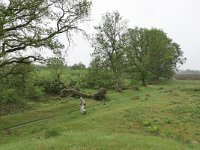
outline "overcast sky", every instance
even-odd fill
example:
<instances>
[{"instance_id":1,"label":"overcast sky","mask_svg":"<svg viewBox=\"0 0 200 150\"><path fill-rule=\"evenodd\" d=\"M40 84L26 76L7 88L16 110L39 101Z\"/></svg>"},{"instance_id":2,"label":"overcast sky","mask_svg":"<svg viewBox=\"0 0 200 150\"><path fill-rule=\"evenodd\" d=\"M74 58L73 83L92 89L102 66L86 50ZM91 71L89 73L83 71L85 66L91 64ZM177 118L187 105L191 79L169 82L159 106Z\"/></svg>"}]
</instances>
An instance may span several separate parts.
<instances>
[{"instance_id":1,"label":"overcast sky","mask_svg":"<svg viewBox=\"0 0 200 150\"><path fill-rule=\"evenodd\" d=\"M128 20L128 27L132 28L136 27L145 27L149 28L154 27L161 29L168 34L168 36L181 46L184 55L187 59L186 63L179 69L189 69L200 70L200 14L200 0L92 0L93 4L92 8L91 21L86 24L85 28L89 33L93 33L93 26L100 24L102 14L107 12L111 12L117 10L123 18ZM76 35L74 38L75 45L68 51L68 65L81 62L88 66L91 60L90 54L94 51L90 46L89 42L80 35Z\"/></svg>"}]
</instances>

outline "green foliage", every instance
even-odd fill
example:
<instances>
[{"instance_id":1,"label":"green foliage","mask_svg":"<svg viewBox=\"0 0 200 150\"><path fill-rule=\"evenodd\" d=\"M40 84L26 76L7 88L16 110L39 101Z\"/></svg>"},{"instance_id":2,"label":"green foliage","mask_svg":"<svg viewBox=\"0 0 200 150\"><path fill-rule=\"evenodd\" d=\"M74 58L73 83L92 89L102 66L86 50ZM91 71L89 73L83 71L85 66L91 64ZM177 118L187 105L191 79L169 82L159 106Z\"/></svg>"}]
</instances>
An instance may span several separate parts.
<instances>
[{"instance_id":1,"label":"green foliage","mask_svg":"<svg viewBox=\"0 0 200 150\"><path fill-rule=\"evenodd\" d=\"M19 64L15 65L6 67L4 68L10 70L8 69L13 68L11 69L12 71L7 75L9 76L4 77L0 77L2 85L2 87L0 87L1 88L15 88L19 90L19 91L23 91L25 88L26 81L29 77L30 76L30 72L32 72L34 68L33 67L33 66L25 64ZM6 74L6 71L5 72Z\"/></svg>"},{"instance_id":2,"label":"green foliage","mask_svg":"<svg viewBox=\"0 0 200 150\"><path fill-rule=\"evenodd\" d=\"M64 60L61 56L57 55L57 57L53 57L48 59L46 63L46 66L41 68L38 67L33 76L34 76L34 85L30 85L30 87L36 86L37 87L35 90L36 95L42 95L42 91L43 91L48 94L59 95L61 91L65 86L61 79L66 68L64 65ZM34 91L32 95L33 97L34 93Z\"/></svg>"},{"instance_id":3,"label":"green foliage","mask_svg":"<svg viewBox=\"0 0 200 150\"><path fill-rule=\"evenodd\" d=\"M178 63L182 64L184 62L185 58L183 58L183 53L180 49L180 46L176 43L171 40L163 31L155 28L150 29L142 28L137 28L133 29L129 29L127 33L124 37L126 42L126 51L127 65L131 73L136 74L131 76L141 81L144 86L146 82L155 83L162 79L167 79L171 78L176 68Z\"/></svg>"},{"instance_id":4,"label":"green foliage","mask_svg":"<svg viewBox=\"0 0 200 150\"><path fill-rule=\"evenodd\" d=\"M88 88L93 88L97 89L102 87L107 88L114 88L114 86L112 85L114 85L111 71L108 69L100 68L93 67L89 68L89 69L88 73L86 77L87 77L86 83Z\"/></svg>"},{"instance_id":5,"label":"green foliage","mask_svg":"<svg viewBox=\"0 0 200 150\"><path fill-rule=\"evenodd\" d=\"M114 12L112 13L106 13L102 18L102 22L99 26L95 27L96 33L93 39L93 43L94 51L92 55L93 59L91 65L93 68L109 70L112 74L112 80L114 84L115 89L120 91L122 87L124 74L129 74L129 78L136 81L140 81L142 85L146 85L148 83L154 84L160 81L168 80L173 76L174 72L177 68L177 64L184 64L185 59L179 45L169 38L166 33L161 30L154 28L151 29L141 28L130 29L126 30L126 21L123 21L122 18L118 12Z\"/></svg>"},{"instance_id":6,"label":"green foliage","mask_svg":"<svg viewBox=\"0 0 200 150\"><path fill-rule=\"evenodd\" d=\"M66 86L69 87L77 89L83 87L87 86L86 85L86 75L88 71L89 70L83 69L76 70L69 68L64 72L64 73L62 77L62 79Z\"/></svg>"},{"instance_id":7,"label":"green foliage","mask_svg":"<svg viewBox=\"0 0 200 150\"><path fill-rule=\"evenodd\" d=\"M80 61L80 63L72 65L70 68L76 70L86 69L86 66L82 63Z\"/></svg>"},{"instance_id":8,"label":"green foliage","mask_svg":"<svg viewBox=\"0 0 200 150\"><path fill-rule=\"evenodd\" d=\"M31 0L27 1L15 0L10 0L6 3L0 2L0 46L2 49L0 52L0 68L7 66L11 64L20 63L24 63L29 64L34 61L44 59L40 56L43 54L42 51L46 53L47 50L51 50L55 53L61 52L59 53L66 52L61 50L63 50L64 46L58 38L60 34L66 34L66 38L69 42L71 37L71 32L76 31L82 31L79 27L79 22L84 22L90 13L91 2L86 0ZM33 49L34 53L22 53L29 49Z\"/></svg>"},{"instance_id":9,"label":"green foliage","mask_svg":"<svg viewBox=\"0 0 200 150\"><path fill-rule=\"evenodd\" d=\"M16 103L24 99L28 99L35 100L40 98L45 94L43 93L44 89L43 88L37 85L36 85L35 81L37 78L37 77L34 66L24 64L20 64L18 65L13 67L12 72L12 74L10 74L6 77L8 78L2 78L1 82L0 91L2 91L1 98L1 102L12 103Z\"/></svg>"},{"instance_id":10,"label":"green foliage","mask_svg":"<svg viewBox=\"0 0 200 150\"><path fill-rule=\"evenodd\" d=\"M18 102L21 100L21 97L20 97L18 92L17 89L5 89L0 91L1 92L0 97L0 103L5 104L17 103Z\"/></svg>"},{"instance_id":11,"label":"green foliage","mask_svg":"<svg viewBox=\"0 0 200 150\"><path fill-rule=\"evenodd\" d=\"M44 91L46 94L59 95L61 94L61 90L62 90L65 88L72 88L78 90L79 90L82 88L88 87L87 86L87 79L86 75L88 70L84 69L76 70L66 67L61 67L59 70L60 74L58 79L57 76L54 76L52 71L53 70L48 67L44 67L41 69L38 68L34 75L32 76L36 76L34 78L34 82L35 86L39 87L42 89L44 89Z\"/></svg>"},{"instance_id":12,"label":"green foliage","mask_svg":"<svg viewBox=\"0 0 200 150\"><path fill-rule=\"evenodd\" d=\"M199 99L198 95L195 96L191 93L199 91L193 90L199 88L200 81L174 81L166 84L158 85L153 85L145 87L141 87L139 91L127 90L121 93L109 90L107 96L110 101L106 101L106 103L100 103L86 98L88 115L81 115L78 108L79 104L79 100L73 98L56 101L38 102L37 104L38 108L34 111L30 111L1 117L0 129L12 126L33 120L44 118L54 115L57 117L41 120L14 128L13 129L0 132L0 149L4 150L11 149L15 149L26 150L27 148L31 150L40 149L44 150L55 149L111 149L124 149L153 150L157 149L170 150L200 150L199 131ZM151 95L147 101L143 101L147 93ZM140 96L139 100L132 100L136 96ZM173 120L170 124L166 122L168 119ZM177 103L171 104L171 100ZM146 127L143 122L147 121ZM173 93L180 93L178 96ZM170 90L173 92L164 92Z\"/></svg>"},{"instance_id":13,"label":"green foliage","mask_svg":"<svg viewBox=\"0 0 200 150\"><path fill-rule=\"evenodd\" d=\"M60 80L60 76L62 75L64 68L64 59L60 56L59 55L56 57L48 58L47 63L46 61L47 69L48 69L50 70L52 78L55 80L59 81Z\"/></svg>"},{"instance_id":14,"label":"green foliage","mask_svg":"<svg viewBox=\"0 0 200 150\"><path fill-rule=\"evenodd\" d=\"M116 90L121 90L122 75L123 69L124 69L122 64L124 63L123 56L122 40L122 36L126 29L126 20L125 22L117 11L116 12L110 13L106 13L102 18L102 22L99 26L95 27L97 33L95 35L93 39L93 41L94 53L92 54L93 58L93 63L99 63L95 66L99 65L106 70L109 69L110 72L112 72L114 85Z\"/></svg>"},{"instance_id":15,"label":"green foliage","mask_svg":"<svg viewBox=\"0 0 200 150\"><path fill-rule=\"evenodd\" d=\"M44 89L41 87L33 85L33 83L31 83L27 85L26 88L27 88L26 92L26 96L28 99L35 100L39 100L43 95L44 97Z\"/></svg>"},{"instance_id":16,"label":"green foliage","mask_svg":"<svg viewBox=\"0 0 200 150\"><path fill-rule=\"evenodd\" d=\"M0 91L2 91L2 98L1 102L8 103L16 103L24 99L26 95L28 90L27 87L27 82L29 79L34 68L32 67L34 66L23 64L17 64L19 65L12 66L12 71L7 77L3 77L1 78L1 82Z\"/></svg>"}]
</instances>

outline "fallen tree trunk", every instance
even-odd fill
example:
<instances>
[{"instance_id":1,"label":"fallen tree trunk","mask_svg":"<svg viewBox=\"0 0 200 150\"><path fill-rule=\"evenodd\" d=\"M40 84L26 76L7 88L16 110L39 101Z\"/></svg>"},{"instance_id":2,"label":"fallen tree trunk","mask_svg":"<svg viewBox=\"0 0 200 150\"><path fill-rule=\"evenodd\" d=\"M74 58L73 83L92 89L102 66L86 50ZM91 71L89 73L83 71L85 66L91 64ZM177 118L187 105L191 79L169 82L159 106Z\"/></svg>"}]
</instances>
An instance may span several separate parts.
<instances>
[{"instance_id":1,"label":"fallen tree trunk","mask_svg":"<svg viewBox=\"0 0 200 150\"><path fill-rule=\"evenodd\" d=\"M92 95L86 94L72 88L64 88L61 92L61 97L63 97L68 96L78 98L82 97L85 98L92 98L96 100L101 101L105 99L106 98L107 90L104 88L100 88L102 89L97 90L97 92Z\"/></svg>"},{"instance_id":2,"label":"fallen tree trunk","mask_svg":"<svg viewBox=\"0 0 200 150\"><path fill-rule=\"evenodd\" d=\"M81 92L71 88L68 89L66 88L62 90L61 93L61 97L69 96L78 98L79 97L88 98L92 98L92 96L84 93L81 93Z\"/></svg>"}]
</instances>

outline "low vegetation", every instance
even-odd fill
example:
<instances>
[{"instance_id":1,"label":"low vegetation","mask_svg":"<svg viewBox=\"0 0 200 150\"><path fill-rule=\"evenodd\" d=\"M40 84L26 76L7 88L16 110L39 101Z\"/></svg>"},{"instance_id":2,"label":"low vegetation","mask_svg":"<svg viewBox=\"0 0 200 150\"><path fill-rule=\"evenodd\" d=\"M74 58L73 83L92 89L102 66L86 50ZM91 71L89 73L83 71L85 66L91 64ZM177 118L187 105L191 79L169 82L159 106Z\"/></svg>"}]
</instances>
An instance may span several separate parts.
<instances>
[{"instance_id":1,"label":"low vegetation","mask_svg":"<svg viewBox=\"0 0 200 150\"><path fill-rule=\"evenodd\" d=\"M174 77L175 79L180 80L200 80L200 74L176 74Z\"/></svg>"},{"instance_id":2,"label":"low vegetation","mask_svg":"<svg viewBox=\"0 0 200 150\"><path fill-rule=\"evenodd\" d=\"M60 149L133 149L133 148L142 150L147 149L161 149L175 150L192 149L196 150L200 148L200 136L199 129L200 117L199 88L200 82L192 81L172 81L168 84L150 85L146 87L141 87L139 91L133 90L125 90L122 94L114 91L109 91L105 102L100 102L86 98L87 106L87 115L81 115L79 111L79 100L72 98L62 98L56 101L54 100L56 99L40 102L34 110L23 113L18 113L13 115L9 115L1 117L0 149L4 150L11 149ZM27 122L31 122L21 126L20 125Z\"/></svg>"},{"instance_id":3,"label":"low vegetation","mask_svg":"<svg viewBox=\"0 0 200 150\"><path fill-rule=\"evenodd\" d=\"M9 0L8 3L0 2L0 150L10 150L17 149L24 150L85 149L137 149L145 150L164 149L169 150L200 149L200 127L200 105L199 100L200 82L188 80L181 81L171 80L174 76L178 64L183 64L186 60L178 44L174 41L162 30L154 28L149 29L136 27L127 29L127 21L123 19L117 11L111 13L107 12L102 17L102 22L95 28L95 32L91 42L94 49L91 62L88 68L81 63L68 66L64 57L66 53L64 46L67 42L70 46L71 35L78 31L85 33L80 27L80 23L86 21L89 17L92 4L90 0L31 0L27 1ZM79 111L79 97L85 98L87 114L82 115ZM66 35L65 44L61 42L59 38L62 34ZM50 50L53 56L46 59L46 54ZM183 77L189 79L197 79L195 78Z\"/></svg>"}]
</instances>

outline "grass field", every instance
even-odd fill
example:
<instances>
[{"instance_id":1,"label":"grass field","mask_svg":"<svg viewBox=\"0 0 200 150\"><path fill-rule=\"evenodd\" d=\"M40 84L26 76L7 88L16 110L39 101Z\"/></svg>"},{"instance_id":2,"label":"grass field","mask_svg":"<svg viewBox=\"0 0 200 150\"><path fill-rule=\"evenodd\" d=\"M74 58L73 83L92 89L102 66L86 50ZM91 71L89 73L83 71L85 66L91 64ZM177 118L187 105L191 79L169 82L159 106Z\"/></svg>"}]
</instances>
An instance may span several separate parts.
<instances>
[{"instance_id":1,"label":"grass field","mask_svg":"<svg viewBox=\"0 0 200 150\"><path fill-rule=\"evenodd\" d=\"M174 75L174 78L178 80L200 80L200 74L178 74Z\"/></svg>"},{"instance_id":2,"label":"grass field","mask_svg":"<svg viewBox=\"0 0 200 150\"><path fill-rule=\"evenodd\" d=\"M142 88L138 91L128 90L121 93L117 93L113 91L109 91L107 101L103 103L92 100L86 99L87 103L87 115L81 115L79 111L79 99L65 98L55 101L41 102L35 110L11 115L1 116L0 121L0 150L75 150L116 150L120 149L141 150L200 150L200 81L186 81L173 81L169 83L161 85L151 85ZM10 129L7 127L14 127ZM25 125L17 126L21 124Z\"/></svg>"}]
</instances>

